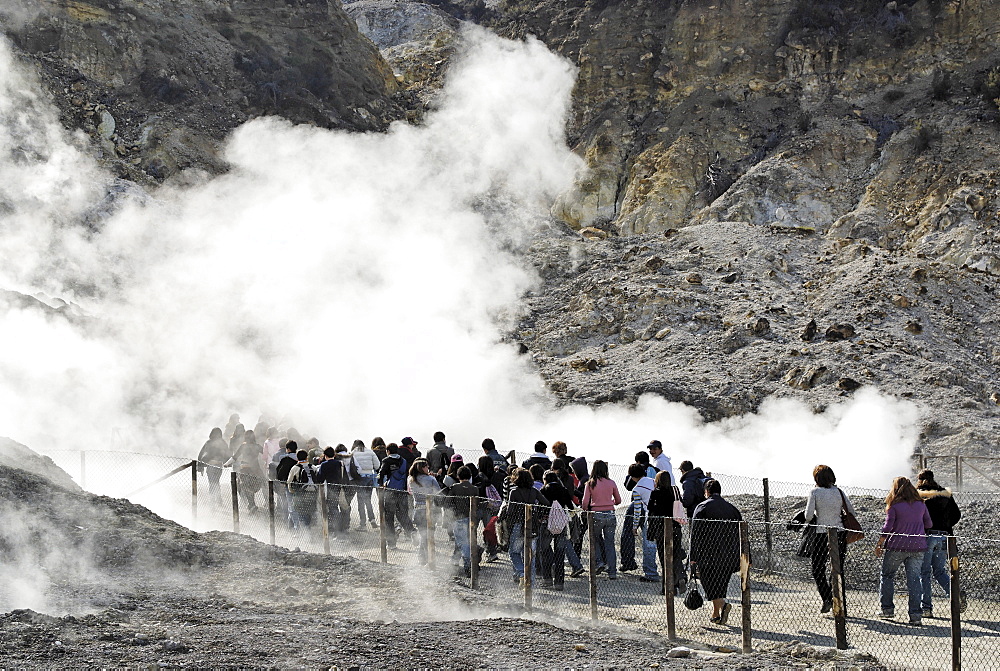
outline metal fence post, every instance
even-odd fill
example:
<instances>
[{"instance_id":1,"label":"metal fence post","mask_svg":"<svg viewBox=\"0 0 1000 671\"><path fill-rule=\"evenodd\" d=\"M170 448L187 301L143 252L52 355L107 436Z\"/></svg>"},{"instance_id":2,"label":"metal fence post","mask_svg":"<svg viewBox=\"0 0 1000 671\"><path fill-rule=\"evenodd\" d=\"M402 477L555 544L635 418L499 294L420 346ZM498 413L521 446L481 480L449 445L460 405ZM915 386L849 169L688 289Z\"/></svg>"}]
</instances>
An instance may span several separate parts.
<instances>
[{"instance_id":1,"label":"metal fence post","mask_svg":"<svg viewBox=\"0 0 1000 671\"><path fill-rule=\"evenodd\" d=\"M960 574L960 563L957 550L957 539L953 536L948 536L948 550L950 573L950 600L952 655L952 670L958 671L962 668L961 651L961 597Z\"/></svg>"},{"instance_id":2,"label":"metal fence post","mask_svg":"<svg viewBox=\"0 0 1000 671\"><path fill-rule=\"evenodd\" d=\"M192 527L196 526L198 514L198 483L197 479L198 473L198 463L196 460L191 462L191 476L192 480L191 484L192 502Z\"/></svg>"},{"instance_id":3,"label":"metal fence post","mask_svg":"<svg viewBox=\"0 0 1000 671\"><path fill-rule=\"evenodd\" d=\"M836 647L843 650L848 648L846 629L846 604L844 600L844 595L842 569L842 560L837 529L830 527L827 531L828 552L831 564L831 585L835 625Z\"/></svg>"},{"instance_id":4,"label":"metal fence post","mask_svg":"<svg viewBox=\"0 0 1000 671\"><path fill-rule=\"evenodd\" d=\"M234 533L240 534L240 514L238 500L238 476L236 472L231 472L231 486L232 506L233 528Z\"/></svg>"},{"instance_id":5,"label":"metal fence post","mask_svg":"<svg viewBox=\"0 0 1000 671\"><path fill-rule=\"evenodd\" d=\"M427 538L427 565L432 571L435 567L436 544L435 539L435 521L433 517L434 513L432 506L432 499L428 495L425 499L425 526Z\"/></svg>"},{"instance_id":6,"label":"metal fence post","mask_svg":"<svg viewBox=\"0 0 1000 671\"><path fill-rule=\"evenodd\" d=\"M961 459L962 459L960 455L955 455L955 477L956 489L958 490L962 489L962 478Z\"/></svg>"},{"instance_id":7,"label":"metal fence post","mask_svg":"<svg viewBox=\"0 0 1000 671\"><path fill-rule=\"evenodd\" d=\"M275 503L275 486L273 480L268 480L268 505L269 525L270 545L276 545Z\"/></svg>"},{"instance_id":8,"label":"metal fence post","mask_svg":"<svg viewBox=\"0 0 1000 671\"><path fill-rule=\"evenodd\" d=\"M477 517L478 512L477 507L478 502L476 497L469 497L469 536L470 558L470 586L474 589L477 587L479 563L479 551L477 535L478 522Z\"/></svg>"},{"instance_id":9,"label":"metal fence post","mask_svg":"<svg viewBox=\"0 0 1000 671\"><path fill-rule=\"evenodd\" d=\"M534 564L534 555L531 548L532 526L532 507L529 503L525 505L523 532L524 546L523 554L524 562L524 606L527 611L531 611L532 607L532 579Z\"/></svg>"},{"instance_id":10,"label":"metal fence post","mask_svg":"<svg viewBox=\"0 0 1000 671\"><path fill-rule=\"evenodd\" d=\"M751 599L750 594L750 567L751 563L748 525L747 521L739 521L740 546L741 556L740 561L741 597L742 622L741 620L742 646L743 653L750 653L752 649Z\"/></svg>"},{"instance_id":11,"label":"metal fence post","mask_svg":"<svg viewBox=\"0 0 1000 671\"><path fill-rule=\"evenodd\" d=\"M597 565L595 547L594 515L592 510L586 512L587 517L589 544L589 595L592 619L597 621L598 617L596 570Z\"/></svg>"},{"instance_id":12,"label":"metal fence post","mask_svg":"<svg viewBox=\"0 0 1000 671\"><path fill-rule=\"evenodd\" d=\"M763 509L765 528L765 562L766 572L769 573L773 570L773 545L771 521L769 478L763 478L763 501L764 509Z\"/></svg>"},{"instance_id":13,"label":"metal fence post","mask_svg":"<svg viewBox=\"0 0 1000 671\"><path fill-rule=\"evenodd\" d=\"M327 506L328 496L328 490L327 492L328 483L324 482L318 489L318 497L322 528L323 544L324 553L328 555L331 553L329 527L328 504Z\"/></svg>"},{"instance_id":14,"label":"metal fence post","mask_svg":"<svg viewBox=\"0 0 1000 671\"><path fill-rule=\"evenodd\" d=\"M672 517L663 518L663 556L661 561L663 570L663 591L665 599L668 639L672 641L676 639L674 600L674 587L676 580L674 573L674 562L673 531L674 521Z\"/></svg>"},{"instance_id":15,"label":"metal fence post","mask_svg":"<svg viewBox=\"0 0 1000 671\"><path fill-rule=\"evenodd\" d=\"M385 495L384 487L377 487L377 497L379 512L380 549L381 563L387 563L387 539L386 526L385 503L384 499Z\"/></svg>"}]
</instances>

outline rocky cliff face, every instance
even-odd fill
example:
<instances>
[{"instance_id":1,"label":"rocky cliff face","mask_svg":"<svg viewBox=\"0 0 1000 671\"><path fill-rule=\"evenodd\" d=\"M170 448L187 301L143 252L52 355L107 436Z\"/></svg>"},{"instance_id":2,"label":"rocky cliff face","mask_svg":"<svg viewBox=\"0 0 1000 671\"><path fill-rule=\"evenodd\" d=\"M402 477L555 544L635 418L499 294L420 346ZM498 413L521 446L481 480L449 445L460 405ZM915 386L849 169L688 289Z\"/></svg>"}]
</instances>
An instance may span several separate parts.
<instances>
[{"instance_id":1,"label":"rocky cliff face","mask_svg":"<svg viewBox=\"0 0 1000 671\"><path fill-rule=\"evenodd\" d=\"M99 151L120 176L145 183L158 181L187 167L223 170L216 153L218 143L229 131L253 116L272 114L325 127L377 130L402 113L391 99L397 88L395 77L369 40L364 38L336 0L271 0L248 2L240 0L44 0L40 3L23 3L18 12L15 1L4 13L5 31L21 51L39 65L68 126L82 128L92 136Z\"/></svg>"}]
</instances>

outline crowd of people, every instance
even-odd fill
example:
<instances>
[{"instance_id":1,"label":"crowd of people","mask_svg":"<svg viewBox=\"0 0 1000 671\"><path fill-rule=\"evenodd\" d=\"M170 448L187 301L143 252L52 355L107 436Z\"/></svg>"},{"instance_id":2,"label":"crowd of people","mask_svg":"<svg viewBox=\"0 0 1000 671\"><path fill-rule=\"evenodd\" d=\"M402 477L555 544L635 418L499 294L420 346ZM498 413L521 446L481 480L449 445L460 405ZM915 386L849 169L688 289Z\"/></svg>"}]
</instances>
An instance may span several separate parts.
<instances>
[{"instance_id":1,"label":"crowd of people","mask_svg":"<svg viewBox=\"0 0 1000 671\"><path fill-rule=\"evenodd\" d=\"M620 572L638 571L640 582L657 583L665 594L663 561L670 561L674 578L670 593L684 595L695 577L712 605L711 622L726 625L732 607L725 599L730 579L740 568L740 511L722 497L722 485L687 459L679 464L677 477L660 441L654 440L635 455L621 486L611 478L607 461L570 457L566 443L537 441L532 454L518 466L500 454L492 438L482 440L482 456L468 462L447 443L444 432L435 432L432 447L422 454L412 436L387 445L381 437L322 448L320 440L263 419L250 431L233 414L225 428L213 428L197 459L209 479L210 496L219 499L222 468L232 467L242 507L251 513L258 509L257 496L269 480L275 483L277 513L293 531L307 530L319 514L326 515L331 536L380 528L388 548L396 548L401 536L413 544L421 565L431 562L429 543L435 527L447 529L455 564L468 575L474 562L494 562L502 551L509 555L513 579L523 588L526 583L558 591L563 590L567 573L573 579L586 573L581 560L585 535L592 533L596 573L618 581ZM932 614L931 585L936 579L948 594L949 584L945 567L946 539L961 516L953 497L926 469L919 474L916 488L905 476L896 479L886 500L887 518L875 551L882 559L881 616L893 618L894 575L902 565L907 575L909 624L917 625ZM810 559L823 614L832 610L834 594L829 576L830 556L827 528L838 528L836 551L843 563L847 542L842 516L856 513L850 499L837 485L832 468L819 464L813 471L815 485L797 523L803 534L799 554ZM317 486L326 484L325 509L317 510ZM689 558L682 542L682 526L690 524ZM378 490L383 519L376 515L372 495ZM477 534L479 555L473 556L470 531ZM624 521L619 530L616 510L625 505ZM672 557L666 558L667 534L671 534ZM526 543L530 544L532 561L526 566ZM357 525L352 528L352 511L356 511ZM637 542L642 564L637 564Z\"/></svg>"}]
</instances>

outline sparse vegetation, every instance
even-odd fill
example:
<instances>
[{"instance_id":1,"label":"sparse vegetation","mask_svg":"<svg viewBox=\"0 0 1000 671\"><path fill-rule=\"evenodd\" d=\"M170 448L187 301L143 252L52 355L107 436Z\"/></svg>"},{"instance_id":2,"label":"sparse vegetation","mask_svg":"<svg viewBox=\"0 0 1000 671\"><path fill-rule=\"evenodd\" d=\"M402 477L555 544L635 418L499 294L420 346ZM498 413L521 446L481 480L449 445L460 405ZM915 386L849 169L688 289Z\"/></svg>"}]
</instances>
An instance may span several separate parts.
<instances>
[{"instance_id":1,"label":"sparse vegetation","mask_svg":"<svg viewBox=\"0 0 1000 671\"><path fill-rule=\"evenodd\" d=\"M905 92L901 90L897 89L890 89L883 94L883 99L888 103L893 103L905 97Z\"/></svg>"},{"instance_id":2,"label":"sparse vegetation","mask_svg":"<svg viewBox=\"0 0 1000 671\"><path fill-rule=\"evenodd\" d=\"M941 139L941 135L937 128L932 125L917 121L915 127L915 132L913 140L913 145L915 153L919 155L924 152Z\"/></svg>"},{"instance_id":3,"label":"sparse vegetation","mask_svg":"<svg viewBox=\"0 0 1000 671\"><path fill-rule=\"evenodd\" d=\"M936 69L933 75L931 87L931 95L932 99L939 101L947 100L950 96L951 92L951 72Z\"/></svg>"}]
</instances>

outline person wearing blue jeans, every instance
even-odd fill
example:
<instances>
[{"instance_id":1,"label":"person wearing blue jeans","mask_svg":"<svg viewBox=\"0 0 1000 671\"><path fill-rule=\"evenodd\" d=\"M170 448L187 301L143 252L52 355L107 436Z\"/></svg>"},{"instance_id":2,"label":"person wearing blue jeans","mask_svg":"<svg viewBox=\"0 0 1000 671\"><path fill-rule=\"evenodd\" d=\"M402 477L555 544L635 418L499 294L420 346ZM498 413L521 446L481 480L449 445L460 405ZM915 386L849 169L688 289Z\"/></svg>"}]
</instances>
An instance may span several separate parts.
<instances>
[{"instance_id":1,"label":"person wearing blue jeans","mask_svg":"<svg viewBox=\"0 0 1000 671\"><path fill-rule=\"evenodd\" d=\"M928 547L926 530L933 526L927 508L917 490L908 478L900 476L895 479L886 500L886 520L875 549L875 556L882 558L880 589L881 617L888 620L894 618L894 577L901 564L905 569L908 598L909 625L921 626L922 620L920 571L923 563L923 557Z\"/></svg>"},{"instance_id":2,"label":"person wearing blue jeans","mask_svg":"<svg viewBox=\"0 0 1000 671\"><path fill-rule=\"evenodd\" d=\"M596 460L593 466L590 479L585 485L583 498L581 503L584 510L593 511L593 532L595 541L591 551L595 553L598 574L606 569L611 580L617 580L617 559L615 549L615 534L616 524L615 507L621 504L622 500L616 484L609 476L608 463L602 460Z\"/></svg>"},{"instance_id":3,"label":"person wearing blue jeans","mask_svg":"<svg viewBox=\"0 0 1000 671\"><path fill-rule=\"evenodd\" d=\"M922 593L921 605L924 617L933 617L932 587L935 579L943 588L946 596L950 596L950 575L946 567L948 551L948 537L954 535L953 527L961 520L961 513L951 491L937 483L931 470L925 468L917 474L917 490L926 506L933 525L927 532L928 549L924 554L921 573ZM960 592L960 610L964 611L966 601L964 593Z\"/></svg>"},{"instance_id":4,"label":"person wearing blue jeans","mask_svg":"<svg viewBox=\"0 0 1000 671\"><path fill-rule=\"evenodd\" d=\"M522 468L516 470L513 476L514 487L510 490L505 508L502 521L510 525L509 552L515 580L519 580L523 588L527 577L533 584L535 573L535 561L531 562L530 572L526 571L524 560L525 532L525 510L527 506L533 506L534 520L538 520L539 507L549 507L550 503L534 486L534 481L528 470ZM536 547L534 530L529 528L528 533L532 550Z\"/></svg>"},{"instance_id":5,"label":"person wearing blue jeans","mask_svg":"<svg viewBox=\"0 0 1000 671\"><path fill-rule=\"evenodd\" d=\"M516 522L511 526L509 553L515 580L523 580L525 576L524 555L524 527L523 522ZM531 579L533 584L535 577L535 563L533 560L531 570ZM536 546L536 542L534 538L530 538L530 544L533 554Z\"/></svg>"},{"instance_id":6,"label":"person wearing blue jeans","mask_svg":"<svg viewBox=\"0 0 1000 671\"><path fill-rule=\"evenodd\" d=\"M950 574L946 568L948 536L930 529L927 536L928 548L922 559L920 579L922 587L921 600L921 607L928 617L932 615L932 582L936 579L943 589L946 596L950 596Z\"/></svg>"},{"instance_id":7,"label":"person wearing blue jeans","mask_svg":"<svg viewBox=\"0 0 1000 671\"><path fill-rule=\"evenodd\" d=\"M616 517L614 511L596 511L593 515L595 546L597 562L597 572L608 571L609 579L617 579L617 560L615 544Z\"/></svg>"}]
</instances>

